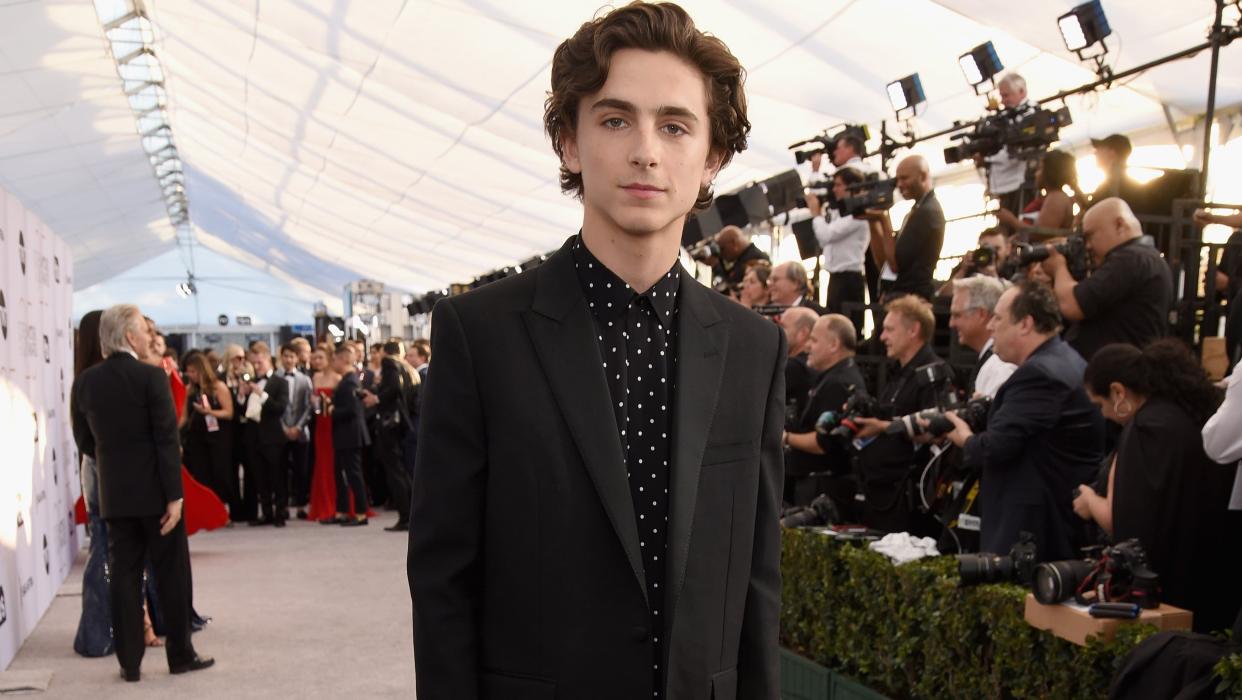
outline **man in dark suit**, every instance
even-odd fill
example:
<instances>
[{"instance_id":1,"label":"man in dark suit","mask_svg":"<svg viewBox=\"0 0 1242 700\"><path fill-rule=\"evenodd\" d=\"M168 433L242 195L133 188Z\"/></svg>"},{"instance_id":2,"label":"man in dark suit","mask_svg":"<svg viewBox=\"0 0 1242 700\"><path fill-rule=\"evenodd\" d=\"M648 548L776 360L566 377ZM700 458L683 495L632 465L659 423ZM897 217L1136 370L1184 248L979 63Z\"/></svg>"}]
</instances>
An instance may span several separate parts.
<instances>
[{"instance_id":1,"label":"man in dark suit","mask_svg":"<svg viewBox=\"0 0 1242 700\"><path fill-rule=\"evenodd\" d=\"M915 202L900 230L894 233L888 210L868 210L865 215L870 222L872 239L870 249L876 262L881 268L880 288L882 301L908 294L914 294L930 301L934 293L933 276L941 251L945 229L944 213L933 191L929 165L923 156L913 155L901 160L896 171L896 185L904 199Z\"/></svg>"},{"instance_id":2,"label":"man in dark suit","mask_svg":"<svg viewBox=\"0 0 1242 700\"><path fill-rule=\"evenodd\" d=\"M401 356L400 343L393 341L382 344L379 350L381 358L378 382L373 393L365 391L363 400L364 406L374 406L377 412L375 453L384 471L391 503L398 510L398 521L389 527L385 531L408 531L410 512L410 472L405 468L404 455L405 439L412 425L406 402L408 381L403 368L396 358Z\"/></svg>"},{"instance_id":3,"label":"man in dark suit","mask_svg":"<svg viewBox=\"0 0 1242 700\"><path fill-rule=\"evenodd\" d=\"M239 392L239 399L244 402L244 415L249 426L248 445L251 451L248 464L256 466L260 520L252 521L251 525L273 525L284 528L288 513L288 469L284 457L288 438L283 423L283 417L289 402L289 391L287 382L273 371L271 352L265 342L259 342L251 345L255 374L250 382L243 384Z\"/></svg>"},{"instance_id":4,"label":"man in dark suit","mask_svg":"<svg viewBox=\"0 0 1242 700\"><path fill-rule=\"evenodd\" d=\"M139 361L152 345L148 326L136 305L116 305L105 311L100 318L100 342L106 361L82 373L73 384L71 418L75 440L81 453L93 457L97 462L101 513L108 526L112 613L116 653L125 681L138 681L144 649L141 582L145 564L149 560L154 569L166 631L166 655L172 674L208 668L215 660L197 656L191 641L191 609L188 579L189 553L182 513L183 502L175 408L165 372Z\"/></svg>"},{"instance_id":5,"label":"man in dark suit","mask_svg":"<svg viewBox=\"0 0 1242 700\"><path fill-rule=\"evenodd\" d=\"M368 500L361 469L362 450L370 444L363 406L359 396L359 375L354 369L354 351L351 345L345 344L333 355L333 369L343 377L334 391L331 406L332 434L334 451L337 510L335 519L327 522L335 522L346 526L367 525ZM351 491L352 495L355 517L349 518Z\"/></svg>"},{"instance_id":6,"label":"man in dark suit","mask_svg":"<svg viewBox=\"0 0 1242 700\"><path fill-rule=\"evenodd\" d=\"M679 699L778 698L779 530L785 343L777 326L695 281L677 262L684 218L697 202L707 202L716 171L746 142L740 66L719 40L702 35L677 5L635 3L586 24L556 51L545 124L562 163L562 187L583 198L583 229L539 267L437 304L432 329L433 358L424 397L411 522L408 567L412 599L418 695L425 700L495 698ZM610 32L608 68L595 63L596 32ZM582 73L607 76L595 93L574 93ZM630 34L655 37L662 48L624 49ZM687 37L686 46L663 37Z\"/></svg>"},{"instance_id":7,"label":"man in dark suit","mask_svg":"<svg viewBox=\"0 0 1242 700\"><path fill-rule=\"evenodd\" d=\"M980 502L982 511L981 550L1006 554L1023 531L1033 533L1040 561L1074 559L1082 543L1081 527L1072 509L1073 491L1078 485L1092 481L1103 457L1104 428L1101 413L1089 400L1082 385L1086 362L1058 336L1061 321L1056 298L1048 287L1029 281L1006 291L999 300L993 322L995 354L1019 367L997 393L990 412L986 431L975 435L962 419L950 415L956 427L947 437L964 451L966 462L981 469Z\"/></svg>"},{"instance_id":8,"label":"man in dark suit","mask_svg":"<svg viewBox=\"0 0 1242 700\"><path fill-rule=\"evenodd\" d=\"M769 281L772 305L792 307L804 307L814 312L816 316L823 315L826 311L813 298L810 282L805 266L799 261L789 261L774 266Z\"/></svg>"}]
</instances>

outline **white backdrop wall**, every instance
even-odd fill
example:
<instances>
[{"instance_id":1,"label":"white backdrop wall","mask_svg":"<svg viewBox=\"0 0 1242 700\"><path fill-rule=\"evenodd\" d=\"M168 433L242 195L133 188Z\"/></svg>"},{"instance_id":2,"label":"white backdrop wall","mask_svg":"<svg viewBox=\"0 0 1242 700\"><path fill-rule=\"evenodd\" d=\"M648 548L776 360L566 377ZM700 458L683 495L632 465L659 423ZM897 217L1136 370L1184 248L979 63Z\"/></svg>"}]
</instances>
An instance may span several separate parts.
<instances>
[{"instance_id":1,"label":"white backdrop wall","mask_svg":"<svg viewBox=\"0 0 1242 700\"><path fill-rule=\"evenodd\" d=\"M74 525L73 506L80 492L78 461L69 420L69 391L73 376L73 332L71 324L73 269L66 244L13 197L0 188L0 669L6 668L52 602L57 590L68 574L85 533Z\"/></svg>"}]
</instances>

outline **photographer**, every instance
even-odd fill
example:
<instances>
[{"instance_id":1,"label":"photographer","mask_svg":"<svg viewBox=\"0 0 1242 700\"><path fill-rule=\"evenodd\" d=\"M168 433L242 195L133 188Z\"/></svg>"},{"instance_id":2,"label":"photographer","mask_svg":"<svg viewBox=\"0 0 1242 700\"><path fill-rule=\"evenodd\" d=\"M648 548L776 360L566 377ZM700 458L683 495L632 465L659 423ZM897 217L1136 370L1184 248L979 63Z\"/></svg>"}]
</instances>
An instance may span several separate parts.
<instances>
[{"instance_id":1,"label":"photographer","mask_svg":"<svg viewBox=\"0 0 1242 700\"><path fill-rule=\"evenodd\" d=\"M818 305L812 297L810 284L806 269L801 261L788 261L775 266L769 279L769 290L772 304L789 307L802 307L812 310L817 316L824 314L824 309Z\"/></svg>"},{"instance_id":2,"label":"photographer","mask_svg":"<svg viewBox=\"0 0 1242 700\"><path fill-rule=\"evenodd\" d=\"M858 417L855 422L861 427L856 436L863 445L858 455L861 484L865 497L863 522L869 527L889 532L909 532L914 534L935 536L940 530L931 520L917 516L909 477L911 470L927 462L927 451L923 446L913 444L904 436L887 432L892 417L909 415L924 409L938 407L947 386L920 381L918 370L936 365L948 373L948 367L933 351L930 344L934 331L934 318L929 302L907 294L887 304L881 337L887 356L892 362L888 380L878 396L881 414L886 417Z\"/></svg>"},{"instance_id":3,"label":"photographer","mask_svg":"<svg viewBox=\"0 0 1242 700\"><path fill-rule=\"evenodd\" d=\"M1008 260L1013 250L1003 228L990 226L979 234L976 249L967 253L953 270L948 281L937 291L937 297L951 297L955 290L956 281L980 275L995 278L1008 278L1016 271L1013 263Z\"/></svg>"},{"instance_id":4,"label":"photographer","mask_svg":"<svg viewBox=\"0 0 1242 700\"><path fill-rule=\"evenodd\" d=\"M991 327L995 307L1005 289L1004 283L991 277L978 276L955 281L950 311L949 327L956 331L960 344L978 353L978 360L966 389L971 396L978 394L992 398L1016 369L1016 365L1001 359L993 350L994 342Z\"/></svg>"},{"instance_id":5,"label":"photographer","mask_svg":"<svg viewBox=\"0 0 1242 700\"><path fill-rule=\"evenodd\" d=\"M870 228L867 220L851 216L844 216L834 207L825 214L819 199L809 191L805 196L808 208L813 216L812 224L815 235L823 250L824 267L829 273L827 312L837 314L845 314L845 303L856 303L860 306L849 311L848 315L859 331L863 326L863 304L865 300L864 260L870 240ZM849 196L849 187L864 182L864 174L853 167L842 167L833 174L833 196L839 202ZM847 139L842 137L837 144L844 143Z\"/></svg>"},{"instance_id":6,"label":"photographer","mask_svg":"<svg viewBox=\"0 0 1242 700\"><path fill-rule=\"evenodd\" d=\"M1013 212L1021 212L1023 208L1022 191L1026 182L1027 164L1024 160L1016 159L1005 148L988 157L976 156L976 165L987 169L988 193L999 202L1001 208ZM1011 120L1015 121L1036 111L1027 98L1027 88L1025 79L1017 73L1009 73L1000 80L998 87L1001 103Z\"/></svg>"},{"instance_id":7,"label":"photographer","mask_svg":"<svg viewBox=\"0 0 1242 700\"><path fill-rule=\"evenodd\" d=\"M826 492L847 521L857 521L855 498L857 483L850 468L850 456L843 442L830 439L827 435L816 432L816 423L821 414L828 411L840 411L847 400L856 392L866 392L864 379L854 361L857 344L856 331L850 319L838 314L829 314L816 321L810 337L807 365L818 378L807 394L806 406L785 434L786 456L786 500L794 505L807 505L821 491ZM828 471L825 488L806 476ZM805 483L812 488L798 488Z\"/></svg>"},{"instance_id":8,"label":"photographer","mask_svg":"<svg viewBox=\"0 0 1242 700\"><path fill-rule=\"evenodd\" d=\"M713 269L713 277L722 280L731 289L738 289L748 268L747 263L751 261L770 261L769 256L757 248L750 240L750 236L737 226L726 226L717 233L715 239L720 251L720 257L710 262Z\"/></svg>"},{"instance_id":9,"label":"photographer","mask_svg":"<svg viewBox=\"0 0 1242 700\"><path fill-rule=\"evenodd\" d=\"M1091 139L1097 166L1105 173L1105 178L1092 194L1090 199L1089 208L1109 198L1119 198L1124 201L1133 209L1144 210L1145 206L1143 186L1127 174L1128 159L1132 151L1132 145L1129 138L1121 134L1114 134L1102 139Z\"/></svg>"},{"instance_id":10,"label":"photographer","mask_svg":"<svg viewBox=\"0 0 1242 700\"><path fill-rule=\"evenodd\" d=\"M865 215L869 222L871 234L870 248L876 263L881 269L880 285L881 299L886 301L907 294L914 294L930 301L934 292L932 278L943 245L945 222L943 211L933 192L928 162L922 156L912 155L901 161L896 170L897 187L903 198L915 203L898 233L894 234L888 210L868 210Z\"/></svg>"},{"instance_id":11,"label":"photographer","mask_svg":"<svg viewBox=\"0 0 1242 700\"><path fill-rule=\"evenodd\" d=\"M780 315L779 322L786 337L788 357L785 368L786 388L786 405L787 425L795 417L800 415L805 405L807 394L814 380L814 376L808 366L808 350L812 332L819 315L810 309L801 307L788 308Z\"/></svg>"},{"instance_id":12,"label":"photographer","mask_svg":"<svg viewBox=\"0 0 1242 700\"><path fill-rule=\"evenodd\" d=\"M1109 198L1095 205L1083 217L1082 228L1086 247L1095 264L1093 272L1080 283L1070 273L1064 256L1054 249L1043 265L1052 277L1061 315L1072 324L1064 337L1083 358L1089 360L1100 347L1113 342L1126 342L1140 347L1168 333L1168 313L1174 292L1170 269L1156 249L1139 241L1142 234L1139 222L1128 205L1119 198Z\"/></svg>"},{"instance_id":13,"label":"photographer","mask_svg":"<svg viewBox=\"0 0 1242 700\"><path fill-rule=\"evenodd\" d=\"M1087 365L1085 379L1089 396L1106 417L1124 426L1109 474L1107 495L1101 496L1084 484L1073 506L1082 518L1095 520L1116 543L1137 537L1147 554L1149 566L1160 576L1163 602L1194 611L1194 630L1203 633L1230 627L1242 603L1242 561L1236 554L1237 543L1242 540L1242 512L1228 510L1233 474L1212 461L1205 452L1200 431L1219 403L1220 395L1187 347L1177 339L1162 339L1141 350L1123 343L1103 347ZM1226 555L1221 543L1234 551Z\"/></svg>"},{"instance_id":14,"label":"photographer","mask_svg":"<svg viewBox=\"0 0 1242 700\"><path fill-rule=\"evenodd\" d=\"M985 431L976 435L959 416L948 414L956 428L946 437L963 451L966 465L980 471L981 552L1007 552L1018 540L1020 531L1033 533L1040 561L1075 558L1082 543L1081 528L1071 508L1073 488L1092 479L1103 455L1103 420L1084 392L1082 377L1086 362L1058 336L1061 318L1051 290L1037 283L1025 282L1004 292L996 306L992 326L995 354L1019 367L995 395Z\"/></svg>"}]
</instances>

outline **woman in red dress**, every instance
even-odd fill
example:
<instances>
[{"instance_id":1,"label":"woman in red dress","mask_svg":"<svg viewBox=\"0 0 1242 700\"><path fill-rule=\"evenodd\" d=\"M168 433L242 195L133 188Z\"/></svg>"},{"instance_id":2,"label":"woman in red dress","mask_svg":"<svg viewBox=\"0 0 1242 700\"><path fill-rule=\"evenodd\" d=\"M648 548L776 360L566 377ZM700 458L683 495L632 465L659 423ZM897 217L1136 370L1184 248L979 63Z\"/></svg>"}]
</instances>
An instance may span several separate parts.
<instances>
[{"instance_id":1,"label":"woman in red dress","mask_svg":"<svg viewBox=\"0 0 1242 700\"><path fill-rule=\"evenodd\" d=\"M332 420L328 410L334 392L342 377L332 369L332 347L321 343L311 354L311 365L314 370L313 381L312 409L315 415L314 445L315 461L312 477L309 518L328 525L341 523L336 508L336 480L332 434ZM351 495L349 517L357 516ZM368 508L367 517L374 516Z\"/></svg>"}]
</instances>

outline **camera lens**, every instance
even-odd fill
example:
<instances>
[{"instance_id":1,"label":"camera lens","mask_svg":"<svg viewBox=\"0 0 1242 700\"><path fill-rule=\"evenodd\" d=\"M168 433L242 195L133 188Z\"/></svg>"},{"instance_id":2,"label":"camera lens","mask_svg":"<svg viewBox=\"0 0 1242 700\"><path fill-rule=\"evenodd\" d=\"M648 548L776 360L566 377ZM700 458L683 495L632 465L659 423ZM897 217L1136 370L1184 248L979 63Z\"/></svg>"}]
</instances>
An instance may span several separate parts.
<instances>
[{"instance_id":1,"label":"camera lens","mask_svg":"<svg viewBox=\"0 0 1242 700\"><path fill-rule=\"evenodd\" d=\"M1055 604L1072 598L1082 582L1094 570L1095 563L1085 560L1068 560L1040 564L1036 567L1032 586L1035 598L1042 604Z\"/></svg>"},{"instance_id":2,"label":"camera lens","mask_svg":"<svg viewBox=\"0 0 1242 700\"><path fill-rule=\"evenodd\" d=\"M962 585L972 585L982 583L991 583L1011 580L1013 576L1013 558L984 553L983 554L963 555L958 555L959 571Z\"/></svg>"}]
</instances>

